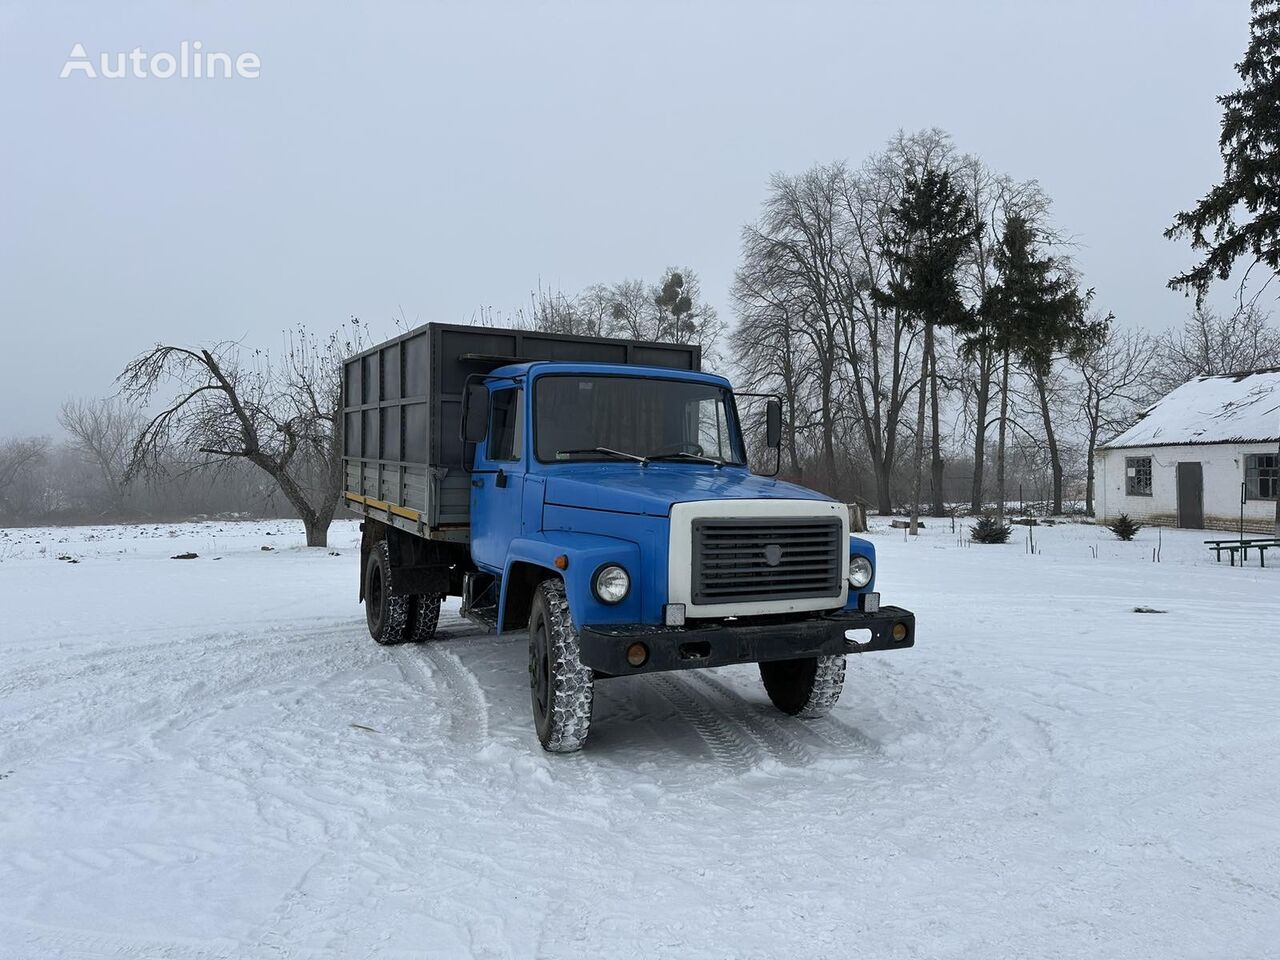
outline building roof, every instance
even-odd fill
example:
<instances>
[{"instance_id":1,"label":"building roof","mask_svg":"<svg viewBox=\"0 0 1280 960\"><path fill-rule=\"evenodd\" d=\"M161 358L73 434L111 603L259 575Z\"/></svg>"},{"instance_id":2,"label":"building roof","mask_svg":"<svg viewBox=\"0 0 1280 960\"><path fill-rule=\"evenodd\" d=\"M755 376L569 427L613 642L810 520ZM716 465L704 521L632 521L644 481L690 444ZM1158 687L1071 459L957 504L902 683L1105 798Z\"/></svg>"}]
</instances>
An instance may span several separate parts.
<instances>
[{"instance_id":1,"label":"building roof","mask_svg":"<svg viewBox=\"0 0 1280 960\"><path fill-rule=\"evenodd\" d=\"M1105 449L1158 446L1280 441L1280 368L1199 377L1180 386L1144 412L1133 426L1101 446Z\"/></svg>"}]
</instances>

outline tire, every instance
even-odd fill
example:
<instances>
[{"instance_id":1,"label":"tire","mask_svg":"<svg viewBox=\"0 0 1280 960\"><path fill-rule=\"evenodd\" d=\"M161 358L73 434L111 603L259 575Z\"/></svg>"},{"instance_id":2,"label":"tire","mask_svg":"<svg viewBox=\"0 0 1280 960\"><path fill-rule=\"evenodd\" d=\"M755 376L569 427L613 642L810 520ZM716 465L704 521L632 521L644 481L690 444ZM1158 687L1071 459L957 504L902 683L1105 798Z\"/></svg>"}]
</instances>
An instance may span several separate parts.
<instances>
[{"instance_id":1,"label":"tire","mask_svg":"<svg viewBox=\"0 0 1280 960\"><path fill-rule=\"evenodd\" d=\"M407 635L407 643L420 643L430 641L434 637L438 624L442 598L437 596L415 595L411 598L409 624Z\"/></svg>"},{"instance_id":2,"label":"tire","mask_svg":"<svg viewBox=\"0 0 1280 960\"><path fill-rule=\"evenodd\" d=\"M570 753L581 749L589 734L593 701L594 672L581 663L577 631L572 620L563 582L557 578L541 582L536 589L530 616L530 687L535 729L543 749L555 753Z\"/></svg>"},{"instance_id":3,"label":"tire","mask_svg":"<svg viewBox=\"0 0 1280 960\"><path fill-rule=\"evenodd\" d=\"M762 680L771 701L783 713L808 719L819 718L827 715L841 696L845 676L845 655L835 655L759 663Z\"/></svg>"},{"instance_id":4,"label":"tire","mask_svg":"<svg viewBox=\"0 0 1280 960\"><path fill-rule=\"evenodd\" d=\"M374 544L365 567L365 596L366 618L370 634L376 642L382 645L392 645L402 643L409 639L409 626L412 598L408 596L392 596L392 588L394 572L390 561L387 541L381 540Z\"/></svg>"}]
</instances>

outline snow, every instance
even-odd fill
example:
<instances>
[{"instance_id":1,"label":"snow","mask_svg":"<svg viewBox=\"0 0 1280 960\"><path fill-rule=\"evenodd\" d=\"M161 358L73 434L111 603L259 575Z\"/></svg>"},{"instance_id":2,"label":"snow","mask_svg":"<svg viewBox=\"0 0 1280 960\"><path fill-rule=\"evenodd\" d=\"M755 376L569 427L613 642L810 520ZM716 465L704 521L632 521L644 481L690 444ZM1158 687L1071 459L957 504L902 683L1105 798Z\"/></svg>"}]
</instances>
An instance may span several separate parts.
<instances>
[{"instance_id":1,"label":"snow","mask_svg":"<svg viewBox=\"0 0 1280 960\"><path fill-rule=\"evenodd\" d=\"M845 692L830 719L805 723L770 711L753 667L601 682L589 747L569 758L543 754L530 727L524 638L485 636L446 612L440 641L424 647L379 648L368 638L356 597L356 526L335 524L329 552L303 548L300 528L288 522L0 531L0 957L13 958L483 957L488 958L936 958L1268 958L1280 940L1280 643L1280 570L1215 565L1194 532L1145 530L1129 545L1092 526L1036 528L1036 545L966 546L945 521L916 540L877 530L883 599L917 611L918 647L850 659Z\"/></svg>"},{"instance_id":2,"label":"snow","mask_svg":"<svg viewBox=\"0 0 1280 960\"><path fill-rule=\"evenodd\" d=\"M1138 422L1118 436L1104 444L1103 448L1128 448L1161 445L1272 441L1280 440L1280 369L1248 373L1198 377L1180 386L1146 411Z\"/></svg>"}]
</instances>

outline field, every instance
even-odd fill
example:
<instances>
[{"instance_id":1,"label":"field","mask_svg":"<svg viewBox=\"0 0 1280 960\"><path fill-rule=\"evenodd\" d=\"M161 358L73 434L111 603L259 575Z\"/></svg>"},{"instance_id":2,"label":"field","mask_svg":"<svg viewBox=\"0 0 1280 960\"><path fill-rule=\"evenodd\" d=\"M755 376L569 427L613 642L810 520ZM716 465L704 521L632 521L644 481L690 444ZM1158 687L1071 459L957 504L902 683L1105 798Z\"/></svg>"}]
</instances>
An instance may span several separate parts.
<instances>
[{"instance_id":1,"label":"field","mask_svg":"<svg viewBox=\"0 0 1280 960\"><path fill-rule=\"evenodd\" d=\"M852 658L844 695L831 719L804 724L770 712L753 667L601 683L591 744L577 757L544 756L530 730L524 637L483 635L450 613L435 644L384 649L369 640L356 599L357 531L353 522L334 525L330 551L306 549L294 523L227 523L0 531L0 957L53 958L459 957L514 958L1252 958L1275 957L1280 929L1280 570L1217 566L1193 532L1164 531L1157 564L1153 529L1126 545L1093 526L1037 528L1035 555L1017 533L1009 546L967 546L946 522L908 543L899 531L875 530L884 599L916 610L920 636L915 650Z\"/></svg>"}]
</instances>

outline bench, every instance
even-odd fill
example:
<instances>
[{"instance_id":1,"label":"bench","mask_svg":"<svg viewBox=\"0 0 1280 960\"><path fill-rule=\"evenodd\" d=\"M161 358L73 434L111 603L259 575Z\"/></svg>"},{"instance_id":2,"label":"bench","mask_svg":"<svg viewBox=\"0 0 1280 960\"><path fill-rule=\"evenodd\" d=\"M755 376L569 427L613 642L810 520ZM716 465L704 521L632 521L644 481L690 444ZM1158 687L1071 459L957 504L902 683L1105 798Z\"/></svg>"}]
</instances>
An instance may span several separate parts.
<instances>
[{"instance_id":1,"label":"bench","mask_svg":"<svg viewBox=\"0 0 1280 960\"><path fill-rule=\"evenodd\" d=\"M1259 556L1260 566L1265 568L1265 556L1268 549L1280 547L1280 538L1253 538L1249 539L1237 538L1218 540L1208 540L1204 541L1215 554L1216 561L1220 563L1222 551L1228 552L1231 565L1235 566L1236 556L1239 552L1242 566L1247 561L1249 549L1257 549Z\"/></svg>"}]
</instances>

